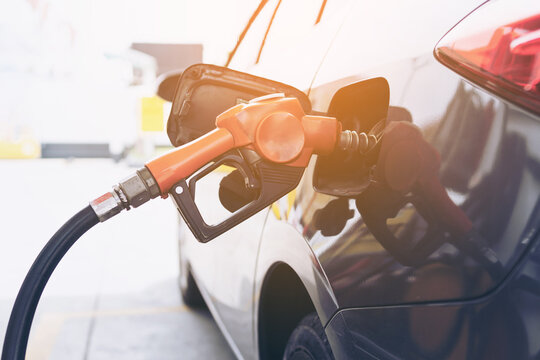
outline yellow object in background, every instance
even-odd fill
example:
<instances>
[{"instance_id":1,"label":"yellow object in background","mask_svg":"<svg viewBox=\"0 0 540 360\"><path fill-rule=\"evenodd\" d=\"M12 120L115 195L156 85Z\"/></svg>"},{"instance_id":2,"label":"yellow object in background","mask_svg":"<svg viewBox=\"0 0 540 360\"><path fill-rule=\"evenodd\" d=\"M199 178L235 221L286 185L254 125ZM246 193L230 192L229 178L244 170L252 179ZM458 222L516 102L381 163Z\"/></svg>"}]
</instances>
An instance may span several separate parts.
<instances>
[{"instance_id":1,"label":"yellow object in background","mask_svg":"<svg viewBox=\"0 0 540 360\"><path fill-rule=\"evenodd\" d=\"M30 159L39 158L41 155L41 147L39 142L33 139L25 139L18 141L0 141L0 159Z\"/></svg>"},{"instance_id":2,"label":"yellow object in background","mask_svg":"<svg viewBox=\"0 0 540 360\"><path fill-rule=\"evenodd\" d=\"M165 101L160 98L155 96L151 97L141 97L141 130L145 132L160 131L164 131L164 107Z\"/></svg>"},{"instance_id":3,"label":"yellow object in background","mask_svg":"<svg viewBox=\"0 0 540 360\"><path fill-rule=\"evenodd\" d=\"M275 202L271 205L271 209L275 217L279 220L283 219L288 220L290 212L294 204L296 197L296 188L289 193Z\"/></svg>"}]
</instances>

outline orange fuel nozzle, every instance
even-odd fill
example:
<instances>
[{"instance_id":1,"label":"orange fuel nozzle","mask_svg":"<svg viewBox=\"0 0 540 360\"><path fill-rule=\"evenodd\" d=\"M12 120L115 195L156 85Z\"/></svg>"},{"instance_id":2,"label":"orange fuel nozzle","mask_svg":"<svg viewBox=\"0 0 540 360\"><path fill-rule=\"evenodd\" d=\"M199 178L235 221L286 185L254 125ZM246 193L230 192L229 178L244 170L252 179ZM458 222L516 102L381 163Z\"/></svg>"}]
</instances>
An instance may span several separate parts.
<instances>
[{"instance_id":1,"label":"orange fuel nozzle","mask_svg":"<svg viewBox=\"0 0 540 360\"><path fill-rule=\"evenodd\" d=\"M332 117L306 115L299 101L295 98L287 98L282 94L272 94L251 100L249 103L236 105L219 115L216 119L217 128L205 135L149 162L146 166L158 184L162 196L166 196L173 185L179 181L186 178L203 166L219 156L234 148L247 148L255 151L263 158L269 161L294 167L306 167L312 154L328 154L335 149L341 130L341 124Z\"/></svg>"}]
</instances>

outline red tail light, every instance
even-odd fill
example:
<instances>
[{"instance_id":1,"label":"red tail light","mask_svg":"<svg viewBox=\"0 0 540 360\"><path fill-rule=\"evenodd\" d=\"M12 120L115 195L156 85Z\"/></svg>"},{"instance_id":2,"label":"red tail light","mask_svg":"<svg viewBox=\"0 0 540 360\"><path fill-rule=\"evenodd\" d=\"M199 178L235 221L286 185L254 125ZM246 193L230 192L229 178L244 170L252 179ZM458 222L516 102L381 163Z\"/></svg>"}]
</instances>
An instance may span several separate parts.
<instances>
[{"instance_id":1,"label":"red tail light","mask_svg":"<svg viewBox=\"0 0 540 360\"><path fill-rule=\"evenodd\" d=\"M485 88L501 97L526 108L540 115L540 9L536 0L536 6L524 7L520 12L537 13L533 16L522 16L516 19L515 5L534 4L534 1L519 1L511 3L507 1L499 1L492 4L488 3L472 13L455 27L440 41L435 50L435 56L442 63L474 83ZM493 26L493 21L500 21L505 18L513 18L511 22ZM514 14L506 14L500 4L505 4Z\"/></svg>"}]
</instances>

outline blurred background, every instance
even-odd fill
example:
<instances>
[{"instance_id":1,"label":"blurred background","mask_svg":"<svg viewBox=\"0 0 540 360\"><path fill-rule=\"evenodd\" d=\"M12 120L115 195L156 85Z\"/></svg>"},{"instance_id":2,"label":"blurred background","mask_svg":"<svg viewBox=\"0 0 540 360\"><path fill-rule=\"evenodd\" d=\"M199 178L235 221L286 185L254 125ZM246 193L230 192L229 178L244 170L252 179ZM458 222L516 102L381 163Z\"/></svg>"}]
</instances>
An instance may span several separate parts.
<instances>
[{"instance_id":1,"label":"blurred background","mask_svg":"<svg viewBox=\"0 0 540 360\"><path fill-rule=\"evenodd\" d=\"M46 241L70 216L149 159L170 146L165 130L170 104L155 96L159 76L168 71L180 70L194 63L204 62L222 65L258 2L253 0L203 1L168 0L11 0L0 2L0 168L2 191L0 206L0 324L1 344L13 301L26 272ZM46 289L35 320L29 348L29 359L103 359L186 358L233 358L208 312L191 312L182 305L176 289L177 261L176 237L178 224L177 211L169 201L156 201L89 233L75 245L53 275ZM207 340L204 346L191 346L203 337Z\"/></svg>"},{"instance_id":2,"label":"blurred background","mask_svg":"<svg viewBox=\"0 0 540 360\"><path fill-rule=\"evenodd\" d=\"M135 147L140 152L148 152L151 145L169 145L163 130L168 106L154 97L156 78L165 72L184 68L194 63L202 62L223 64L257 2L245 0L222 1L146 0L125 1L121 0L11 0L0 4L0 158L39 158L81 156L117 157Z\"/></svg>"}]
</instances>

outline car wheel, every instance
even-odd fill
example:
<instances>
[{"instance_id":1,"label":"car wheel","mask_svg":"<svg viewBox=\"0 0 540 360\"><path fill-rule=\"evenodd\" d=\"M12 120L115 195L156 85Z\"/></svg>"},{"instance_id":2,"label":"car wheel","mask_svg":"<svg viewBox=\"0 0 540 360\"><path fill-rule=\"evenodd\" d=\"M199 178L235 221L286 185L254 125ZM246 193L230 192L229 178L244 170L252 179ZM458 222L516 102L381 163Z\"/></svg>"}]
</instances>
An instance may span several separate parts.
<instances>
[{"instance_id":1,"label":"car wheel","mask_svg":"<svg viewBox=\"0 0 540 360\"><path fill-rule=\"evenodd\" d=\"M181 296L183 301L186 306L193 308L205 308L206 304L194 279L189 266L183 257L180 250L179 259L179 274L178 283Z\"/></svg>"},{"instance_id":2,"label":"car wheel","mask_svg":"<svg viewBox=\"0 0 540 360\"><path fill-rule=\"evenodd\" d=\"M283 357L286 360L333 360L334 358L327 338L319 318L316 313L311 313L304 317L302 320L294 330L289 338Z\"/></svg>"}]
</instances>

